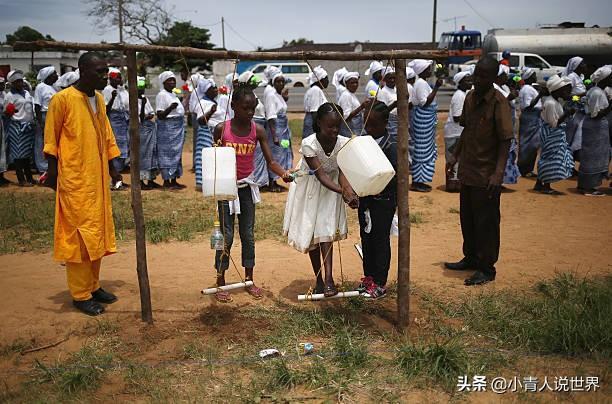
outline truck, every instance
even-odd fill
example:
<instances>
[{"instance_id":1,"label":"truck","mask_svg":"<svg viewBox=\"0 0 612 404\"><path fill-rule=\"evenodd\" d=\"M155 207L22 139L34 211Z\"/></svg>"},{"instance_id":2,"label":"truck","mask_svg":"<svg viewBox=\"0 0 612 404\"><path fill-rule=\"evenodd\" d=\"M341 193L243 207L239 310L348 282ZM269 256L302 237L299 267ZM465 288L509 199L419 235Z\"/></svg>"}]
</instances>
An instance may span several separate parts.
<instances>
[{"instance_id":1,"label":"truck","mask_svg":"<svg viewBox=\"0 0 612 404\"><path fill-rule=\"evenodd\" d=\"M564 66L569 58L576 56L584 57L586 63L592 68L607 64L612 64L612 27L585 27L585 23L578 23L566 22L552 26L544 26L539 28L517 29L506 29L498 28L489 30L483 40L482 47L483 54L498 53L508 49L511 53L524 52L539 55L551 63Z\"/></svg>"}]
</instances>

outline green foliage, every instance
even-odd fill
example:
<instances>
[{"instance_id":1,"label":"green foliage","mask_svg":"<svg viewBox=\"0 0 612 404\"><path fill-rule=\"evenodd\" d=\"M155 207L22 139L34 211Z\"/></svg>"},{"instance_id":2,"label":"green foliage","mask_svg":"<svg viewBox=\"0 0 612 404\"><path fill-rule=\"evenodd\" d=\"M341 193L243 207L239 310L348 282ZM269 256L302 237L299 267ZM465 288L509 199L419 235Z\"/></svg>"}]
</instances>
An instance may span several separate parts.
<instances>
[{"instance_id":1,"label":"green foliage","mask_svg":"<svg viewBox=\"0 0 612 404\"><path fill-rule=\"evenodd\" d=\"M35 29L28 26L20 26L16 31L11 34L6 34L6 43L13 46L15 42L20 41L28 42L40 40L55 41L54 38L49 35L44 35Z\"/></svg>"},{"instance_id":2,"label":"green foliage","mask_svg":"<svg viewBox=\"0 0 612 404\"><path fill-rule=\"evenodd\" d=\"M459 375L466 374L468 369L468 357L463 347L452 340L442 344L438 343L428 344L416 344L407 343L399 347L396 356L396 360L399 366L407 377L411 378L419 376L424 377L435 383L442 384L449 389L457 379Z\"/></svg>"}]
</instances>

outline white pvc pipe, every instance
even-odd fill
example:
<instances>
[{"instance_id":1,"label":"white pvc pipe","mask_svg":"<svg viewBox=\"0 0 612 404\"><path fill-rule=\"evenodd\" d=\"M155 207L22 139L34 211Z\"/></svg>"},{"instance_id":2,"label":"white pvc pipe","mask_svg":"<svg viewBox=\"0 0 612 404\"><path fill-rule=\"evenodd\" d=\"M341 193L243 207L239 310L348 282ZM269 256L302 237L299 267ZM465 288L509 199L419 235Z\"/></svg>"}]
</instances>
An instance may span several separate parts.
<instances>
[{"instance_id":1,"label":"white pvc pipe","mask_svg":"<svg viewBox=\"0 0 612 404\"><path fill-rule=\"evenodd\" d=\"M212 288L208 288L201 291L202 294L207 295L214 294L220 291L227 291L251 286L254 284L253 281L249 281L231 284Z\"/></svg>"},{"instance_id":2,"label":"white pvc pipe","mask_svg":"<svg viewBox=\"0 0 612 404\"><path fill-rule=\"evenodd\" d=\"M298 301L307 301L324 300L340 298L356 297L360 295L360 291L351 291L347 292L341 292L331 297L325 297L324 294L301 295L298 295Z\"/></svg>"}]
</instances>

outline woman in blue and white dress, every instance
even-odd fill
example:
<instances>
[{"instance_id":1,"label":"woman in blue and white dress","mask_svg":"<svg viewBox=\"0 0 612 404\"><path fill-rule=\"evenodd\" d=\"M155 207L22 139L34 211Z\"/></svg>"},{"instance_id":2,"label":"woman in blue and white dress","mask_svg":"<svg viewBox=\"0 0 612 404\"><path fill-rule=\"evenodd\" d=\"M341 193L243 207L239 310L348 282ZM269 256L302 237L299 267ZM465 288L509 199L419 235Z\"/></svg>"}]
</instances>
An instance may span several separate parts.
<instances>
[{"instance_id":1,"label":"woman in blue and white dress","mask_svg":"<svg viewBox=\"0 0 612 404\"><path fill-rule=\"evenodd\" d=\"M107 115L114 133L116 142L121 152L120 156L112 160L112 164L118 172L123 171L129 164L129 95L123 84L121 72L118 68L110 67L108 77L108 85L104 88L103 92Z\"/></svg>"},{"instance_id":2,"label":"woman in blue and white dress","mask_svg":"<svg viewBox=\"0 0 612 404\"><path fill-rule=\"evenodd\" d=\"M432 183L437 155L437 148L435 140L436 135L437 115L438 108L435 98L442 83L442 79L437 79L433 89L426 80L432 75L434 62L431 60L415 59L408 64L413 69L418 78L415 82L414 87L413 108L410 117L411 121L410 128L410 139L409 148L411 160L411 169L412 179L411 190L418 192L430 192L432 188L428 183Z\"/></svg>"},{"instance_id":3,"label":"woman in blue and white dress","mask_svg":"<svg viewBox=\"0 0 612 404\"><path fill-rule=\"evenodd\" d=\"M311 73L310 71L309 78L310 87L306 92L304 96L304 108L305 114L303 124L302 138L306 138L315 132L313 126L315 121L318 108L328 101L323 91L329 84L328 73L320 66L316 66Z\"/></svg>"},{"instance_id":4,"label":"woman in blue and white dress","mask_svg":"<svg viewBox=\"0 0 612 404\"><path fill-rule=\"evenodd\" d=\"M559 100L570 100L571 84L569 79L553 76L547 82L547 88L550 95L543 98L541 117L540 139L541 147L540 157L538 161L537 180L533 190L546 194L558 194L558 192L552 189L550 184L569 178L572 174L574 162L566 137L567 121L571 113L564 109Z\"/></svg>"},{"instance_id":5,"label":"woman in blue and white dress","mask_svg":"<svg viewBox=\"0 0 612 404\"><path fill-rule=\"evenodd\" d=\"M287 111L287 106L288 94L285 88L285 78L280 71L271 76L271 81L274 91L270 91L265 94L264 103L267 125L269 136L269 145L273 155L273 159L285 170L290 170L293 166L293 155L291 137L291 133L288 122ZM269 189L273 192L280 192L286 189L275 182L281 177L269 170Z\"/></svg>"},{"instance_id":6,"label":"woman in blue and white dress","mask_svg":"<svg viewBox=\"0 0 612 404\"><path fill-rule=\"evenodd\" d=\"M522 78L526 84L519 90L519 105L521 110L521 114L519 120L519 151L517 164L520 172L523 177L536 177L533 172L540 144L540 117L542 110L542 101L541 103L542 92L538 91L534 86L537 80L535 70L531 68L525 68L522 72Z\"/></svg>"},{"instance_id":7,"label":"woman in blue and white dress","mask_svg":"<svg viewBox=\"0 0 612 404\"><path fill-rule=\"evenodd\" d=\"M515 118L515 109L512 101L516 98L518 94L511 91L507 84L509 72L510 71L508 66L500 64L496 81L494 84L494 88L502 94L508 101L512 114L512 122L514 128ZM517 184L520 173L517 163L517 156L518 148L516 139L514 137L515 135L513 130L513 136L507 161L504 173L503 184Z\"/></svg>"},{"instance_id":8,"label":"woman in blue and white dress","mask_svg":"<svg viewBox=\"0 0 612 404\"><path fill-rule=\"evenodd\" d=\"M367 111L371 103L371 98L367 98L362 102L357 98L356 93L359 86L359 72L348 72L344 74L344 81L346 89L339 98L339 106L343 109L345 123L343 122L341 127L340 134L346 137L351 137L353 134L358 136L362 134L364 126L364 111Z\"/></svg>"}]
</instances>

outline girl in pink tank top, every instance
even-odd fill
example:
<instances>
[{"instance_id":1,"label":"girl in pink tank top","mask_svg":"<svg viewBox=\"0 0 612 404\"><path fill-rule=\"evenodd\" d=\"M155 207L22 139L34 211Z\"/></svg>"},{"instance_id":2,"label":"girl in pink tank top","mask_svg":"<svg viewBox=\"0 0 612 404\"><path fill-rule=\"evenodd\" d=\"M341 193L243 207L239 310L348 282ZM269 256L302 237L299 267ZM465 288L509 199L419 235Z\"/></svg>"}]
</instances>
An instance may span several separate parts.
<instances>
[{"instance_id":1,"label":"girl in pink tank top","mask_svg":"<svg viewBox=\"0 0 612 404\"><path fill-rule=\"evenodd\" d=\"M273 159L267 140L267 135L264 129L252 121L257 103L257 98L250 87L238 85L235 89L232 97L231 106L234 112L234 118L218 125L214 131L214 137L215 143L234 148L236 153L236 166L238 183L238 196L240 208L239 219L239 231L242 247L242 265L245 269L245 281L253 281L253 271L255 264L255 244L254 240L255 208L254 195L258 197L258 186L247 181L240 181L248 178L254 170L254 155L257 142L259 142L268 167L272 171L283 178L286 183L292 181L291 172L285 170ZM224 251L216 251L215 262L215 268L217 272L217 286L225 285L225 271L229 268L230 252L232 246L236 214L230 214L228 201L218 202L219 216L224 237ZM260 288L253 285L247 288L247 292L256 298L261 298L263 294ZM221 302L231 302L231 297L227 291L219 291L215 297Z\"/></svg>"}]
</instances>

